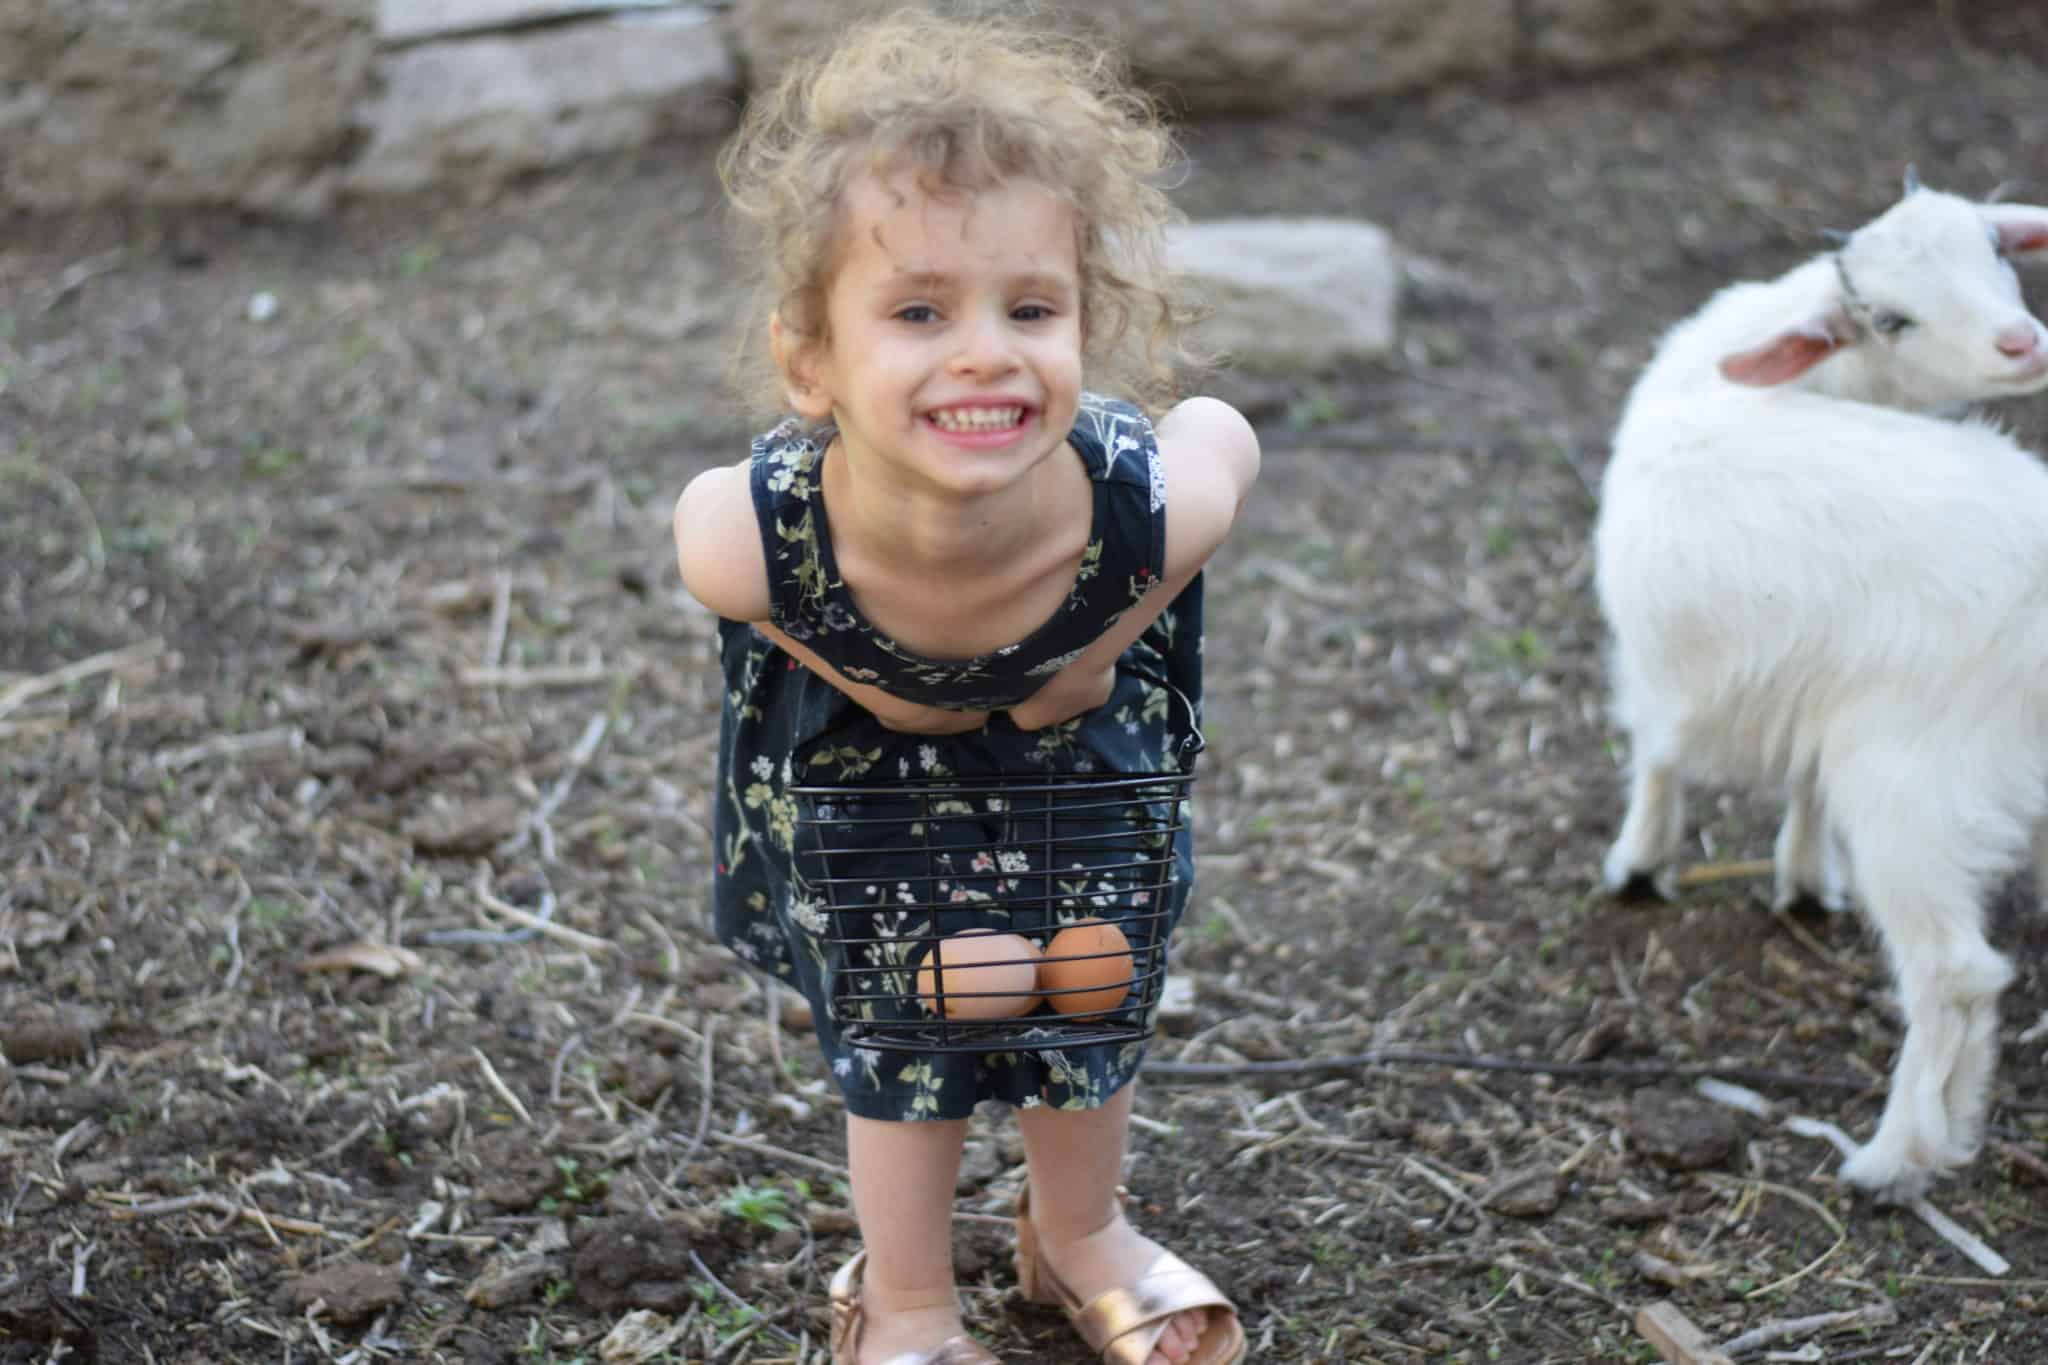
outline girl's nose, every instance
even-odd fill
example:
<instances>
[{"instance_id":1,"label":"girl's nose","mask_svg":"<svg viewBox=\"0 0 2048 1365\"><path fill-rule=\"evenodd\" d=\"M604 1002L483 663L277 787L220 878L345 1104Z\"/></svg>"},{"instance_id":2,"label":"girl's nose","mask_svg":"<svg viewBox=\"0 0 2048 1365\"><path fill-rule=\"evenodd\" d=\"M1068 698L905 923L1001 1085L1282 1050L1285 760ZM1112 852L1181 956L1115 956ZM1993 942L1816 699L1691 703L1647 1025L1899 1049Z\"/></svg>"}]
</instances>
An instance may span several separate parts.
<instances>
[{"instance_id":1,"label":"girl's nose","mask_svg":"<svg viewBox=\"0 0 2048 1365\"><path fill-rule=\"evenodd\" d=\"M981 375L1006 372L1015 367L1016 362L1010 336L1001 317L978 319L960 333L960 344L953 357L953 368L959 373Z\"/></svg>"}]
</instances>

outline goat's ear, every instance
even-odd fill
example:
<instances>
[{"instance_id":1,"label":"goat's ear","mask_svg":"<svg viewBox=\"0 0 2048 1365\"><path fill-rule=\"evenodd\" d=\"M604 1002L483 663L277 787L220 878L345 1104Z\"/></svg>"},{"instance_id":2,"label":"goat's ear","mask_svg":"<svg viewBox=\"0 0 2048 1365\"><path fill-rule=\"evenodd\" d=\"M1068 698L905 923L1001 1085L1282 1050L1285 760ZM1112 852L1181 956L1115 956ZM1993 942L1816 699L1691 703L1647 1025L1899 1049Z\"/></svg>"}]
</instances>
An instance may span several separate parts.
<instances>
[{"instance_id":1,"label":"goat's ear","mask_svg":"<svg viewBox=\"0 0 2048 1365\"><path fill-rule=\"evenodd\" d=\"M1792 381L1853 340L1854 332L1846 315L1835 311L1784 331L1758 347L1724 356L1719 363L1719 373L1731 382L1754 387L1771 387Z\"/></svg>"},{"instance_id":2,"label":"goat's ear","mask_svg":"<svg viewBox=\"0 0 2048 1365\"><path fill-rule=\"evenodd\" d=\"M2040 264L2048 262L2048 208L2016 204L1982 205L1982 213L1998 235L2005 254L2016 261Z\"/></svg>"}]
</instances>

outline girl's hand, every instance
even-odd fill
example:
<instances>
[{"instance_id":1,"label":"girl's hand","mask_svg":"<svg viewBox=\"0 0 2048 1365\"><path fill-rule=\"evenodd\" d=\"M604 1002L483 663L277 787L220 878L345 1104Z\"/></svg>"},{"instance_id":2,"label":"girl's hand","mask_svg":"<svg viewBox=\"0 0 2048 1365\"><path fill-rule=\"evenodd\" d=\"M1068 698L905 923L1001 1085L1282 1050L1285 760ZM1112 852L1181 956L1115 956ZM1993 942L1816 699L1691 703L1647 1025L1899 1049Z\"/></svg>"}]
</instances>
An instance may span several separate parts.
<instances>
[{"instance_id":1,"label":"girl's hand","mask_svg":"<svg viewBox=\"0 0 2048 1365\"><path fill-rule=\"evenodd\" d=\"M1115 666L1088 666L1085 658L1063 670L1025 701L1008 709L1013 723L1021 730L1043 729L1072 719L1103 705L1112 694L1115 680Z\"/></svg>"},{"instance_id":2,"label":"girl's hand","mask_svg":"<svg viewBox=\"0 0 2048 1365\"><path fill-rule=\"evenodd\" d=\"M980 729L986 722L988 713L984 711L953 711L906 702L868 688L867 695L857 697L883 727L895 732L919 735L952 735Z\"/></svg>"}]
</instances>

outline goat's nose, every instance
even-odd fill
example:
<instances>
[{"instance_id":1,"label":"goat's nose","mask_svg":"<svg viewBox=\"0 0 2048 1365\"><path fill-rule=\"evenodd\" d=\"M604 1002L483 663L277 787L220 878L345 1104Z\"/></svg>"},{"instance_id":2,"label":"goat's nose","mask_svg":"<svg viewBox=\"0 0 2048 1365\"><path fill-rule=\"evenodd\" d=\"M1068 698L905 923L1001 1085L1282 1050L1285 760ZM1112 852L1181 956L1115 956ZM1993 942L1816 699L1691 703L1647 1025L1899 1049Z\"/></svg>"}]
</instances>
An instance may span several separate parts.
<instances>
[{"instance_id":1,"label":"goat's nose","mask_svg":"<svg viewBox=\"0 0 2048 1365\"><path fill-rule=\"evenodd\" d=\"M2038 351L2042 345L2039 325L2030 320L2002 330L1994 339L1997 348L2001 354L2014 359L2024 359Z\"/></svg>"}]
</instances>

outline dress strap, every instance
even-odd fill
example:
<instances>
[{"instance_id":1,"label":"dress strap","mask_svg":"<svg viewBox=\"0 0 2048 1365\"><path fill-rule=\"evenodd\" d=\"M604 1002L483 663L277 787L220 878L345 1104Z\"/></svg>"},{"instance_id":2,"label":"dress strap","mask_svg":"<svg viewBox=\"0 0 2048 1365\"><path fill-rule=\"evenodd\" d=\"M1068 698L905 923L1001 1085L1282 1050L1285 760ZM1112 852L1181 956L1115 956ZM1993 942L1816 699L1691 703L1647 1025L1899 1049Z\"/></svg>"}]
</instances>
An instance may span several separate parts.
<instances>
[{"instance_id":1,"label":"dress strap","mask_svg":"<svg viewBox=\"0 0 2048 1365\"><path fill-rule=\"evenodd\" d=\"M1129 577L1133 595L1161 581L1165 565L1165 479L1153 426L1143 412L1131 403L1092 393L1084 393L1070 439L1088 465L1092 477L1105 484L1115 532L1107 537L1119 562L1102 566L1106 581L1113 583Z\"/></svg>"},{"instance_id":2,"label":"dress strap","mask_svg":"<svg viewBox=\"0 0 2048 1365\"><path fill-rule=\"evenodd\" d=\"M813 519L824 516L819 481L820 458L826 443L792 417L751 442L750 489L767 564L770 595L770 622L786 632L799 633L807 601L815 608L828 589L827 570L816 550L819 540Z\"/></svg>"}]
</instances>

